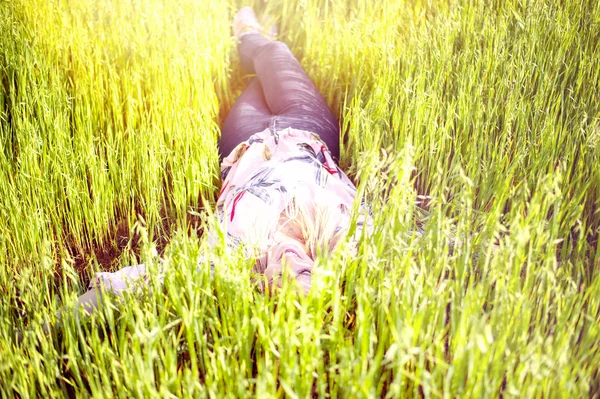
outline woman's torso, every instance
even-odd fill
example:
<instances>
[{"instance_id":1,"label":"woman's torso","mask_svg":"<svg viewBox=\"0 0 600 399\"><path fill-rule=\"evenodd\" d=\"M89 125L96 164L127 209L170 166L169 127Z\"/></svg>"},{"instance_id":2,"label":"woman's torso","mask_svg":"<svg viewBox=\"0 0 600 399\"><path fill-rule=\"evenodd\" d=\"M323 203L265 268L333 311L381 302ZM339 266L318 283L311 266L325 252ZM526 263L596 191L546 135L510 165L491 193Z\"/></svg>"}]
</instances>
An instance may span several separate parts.
<instances>
[{"instance_id":1,"label":"woman's torso","mask_svg":"<svg viewBox=\"0 0 600 399\"><path fill-rule=\"evenodd\" d=\"M339 228L347 228L356 190L355 186L333 160L325 145L316 134L306 131L289 128L274 133L268 129L253 135L246 141L239 144L222 162L221 171L223 180L222 187L217 203L217 215L230 245L244 244L248 248L262 252L272 243L281 214L293 201L300 206L314 202L339 216Z\"/></svg>"}]
</instances>

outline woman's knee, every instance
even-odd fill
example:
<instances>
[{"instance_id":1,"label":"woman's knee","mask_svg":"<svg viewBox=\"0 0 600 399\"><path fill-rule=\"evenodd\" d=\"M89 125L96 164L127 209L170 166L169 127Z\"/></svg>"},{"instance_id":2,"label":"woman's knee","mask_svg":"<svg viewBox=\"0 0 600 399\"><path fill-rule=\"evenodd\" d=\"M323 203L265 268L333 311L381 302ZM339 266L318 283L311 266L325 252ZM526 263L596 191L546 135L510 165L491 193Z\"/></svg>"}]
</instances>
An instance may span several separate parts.
<instances>
[{"instance_id":1,"label":"woman's knee","mask_svg":"<svg viewBox=\"0 0 600 399\"><path fill-rule=\"evenodd\" d=\"M271 41L271 42L261 47L258 51L256 56L271 56L277 53L291 53L291 51L287 45L283 42L279 41Z\"/></svg>"}]
</instances>

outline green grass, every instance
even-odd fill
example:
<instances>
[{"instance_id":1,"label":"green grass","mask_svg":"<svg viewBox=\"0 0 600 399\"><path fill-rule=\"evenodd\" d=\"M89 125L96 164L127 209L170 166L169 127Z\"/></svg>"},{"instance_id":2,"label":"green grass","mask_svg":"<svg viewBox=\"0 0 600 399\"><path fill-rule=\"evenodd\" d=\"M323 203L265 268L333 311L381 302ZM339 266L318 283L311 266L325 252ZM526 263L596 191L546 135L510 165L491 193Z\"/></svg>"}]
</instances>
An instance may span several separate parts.
<instances>
[{"instance_id":1,"label":"green grass","mask_svg":"<svg viewBox=\"0 0 600 399\"><path fill-rule=\"evenodd\" d=\"M291 47L341 120L345 142L340 163L359 186L359 194L372 203L376 232L362 239L356 255L345 244L321 262L309 296L301 298L287 285L276 297L259 292L250 273L251 263L218 247L210 251L196 229L204 226L219 189L217 143L220 122L244 85L229 24L240 3L213 1L14 0L0 2L0 360L0 392L3 397L103 396L142 397L309 397L597 397L600 392L600 254L597 245L600 228L600 3L591 0L523 1L274 0L254 6L279 18L281 38ZM140 262L156 264L163 249L166 266L164 286L155 281L142 298L127 296L87 319L65 311L61 330L43 331L44 323L56 324L57 312L73 306L93 272ZM196 272L195 258L202 252L217 265L213 280L206 267ZM15 340L18 331L25 331L22 344ZM410 233L422 227L423 237Z\"/></svg>"}]
</instances>

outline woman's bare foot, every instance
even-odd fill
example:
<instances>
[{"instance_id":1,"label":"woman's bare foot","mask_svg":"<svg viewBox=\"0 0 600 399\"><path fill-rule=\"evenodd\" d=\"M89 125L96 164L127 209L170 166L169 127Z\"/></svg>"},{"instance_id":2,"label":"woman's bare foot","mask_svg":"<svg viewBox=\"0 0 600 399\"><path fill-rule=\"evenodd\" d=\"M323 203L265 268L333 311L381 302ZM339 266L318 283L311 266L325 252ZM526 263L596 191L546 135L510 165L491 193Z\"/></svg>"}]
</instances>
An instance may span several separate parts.
<instances>
[{"instance_id":1,"label":"woman's bare foot","mask_svg":"<svg viewBox=\"0 0 600 399\"><path fill-rule=\"evenodd\" d=\"M254 32L259 33L262 27L258 21L252 7L247 6L240 9L236 14L233 21L233 30L236 37L241 38L245 34Z\"/></svg>"},{"instance_id":2,"label":"woman's bare foot","mask_svg":"<svg viewBox=\"0 0 600 399\"><path fill-rule=\"evenodd\" d=\"M263 23L261 24L258 20L252 7L247 6L240 9L236 14L233 21L233 30L235 35L239 38L243 37L246 33L259 33L270 40L277 40L278 30L275 17L267 14L263 16Z\"/></svg>"},{"instance_id":3,"label":"woman's bare foot","mask_svg":"<svg viewBox=\"0 0 600 399\"><path fill-rule=\"evenodd\" d=\"M271 40L276 40L278 35L278 30L277 21L275 17L269 14L264 14L261 19L262 21L262 34L266 37Z\"/></svg>"}]
</instances>

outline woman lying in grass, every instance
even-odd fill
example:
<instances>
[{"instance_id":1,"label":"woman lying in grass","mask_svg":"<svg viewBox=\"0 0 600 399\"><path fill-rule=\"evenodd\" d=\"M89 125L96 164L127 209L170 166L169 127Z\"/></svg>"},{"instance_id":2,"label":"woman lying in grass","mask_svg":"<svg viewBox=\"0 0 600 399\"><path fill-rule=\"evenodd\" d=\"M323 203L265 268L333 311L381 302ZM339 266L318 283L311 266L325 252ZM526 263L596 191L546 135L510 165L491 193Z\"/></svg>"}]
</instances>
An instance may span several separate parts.
<instances>
[{"instance_id":1,"label":"woman lying in grass","mask_svg":"<svg viewBox=\"0 0 600 399\"><path fill-rule=\"evenodd\" d=\"M236 14L233 24L234 32L240 41L238 48L243 68L256 75L235 103L223 124L219 147L222 163L221 167L222 187L217 203L217 215L231 247L242 246L249 255L258 257L254 270L266 276L270 286L280 286L283 275L293 276L302 290L309 291L314 260L318 252L333 250L349 226L351 210L357 189L338 166L340 133L338 122L322 96L287 46L279 41L271 41L260 33L261 28L251 7L244 7ZM145 276L145 267L141 265L125 268L115 273L99 273L92 282L90 290L78 299L87 311L94 310L98 302L98 287L117 293L127 288L130 283ZM357 230L363 225L359 218ZM215 240L213 233L208 240Z\"/></svg>"}]
</instances>

